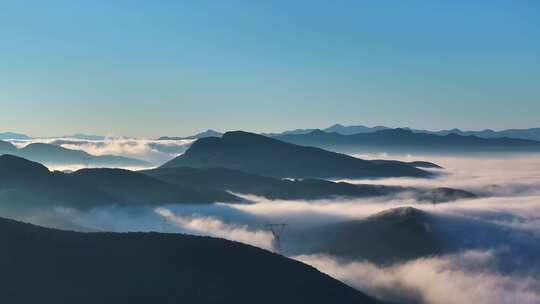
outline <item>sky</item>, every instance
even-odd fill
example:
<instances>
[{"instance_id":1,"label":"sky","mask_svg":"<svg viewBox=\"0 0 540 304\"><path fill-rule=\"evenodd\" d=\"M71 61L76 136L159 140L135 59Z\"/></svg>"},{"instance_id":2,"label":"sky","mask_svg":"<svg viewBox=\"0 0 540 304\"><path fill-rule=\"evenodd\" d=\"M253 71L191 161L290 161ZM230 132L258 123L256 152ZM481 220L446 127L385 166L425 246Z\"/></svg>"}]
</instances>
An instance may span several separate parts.
<instances>
[{"instance_id":1,"label":"sky","mask_svg":"<svg viewBox=\"0 0 540 304\"><path fill-rule=\"evenodd\" d=\"M107 135L153 137L167 135L187 135L210 128L221 130L277 131L295 128L326 127L334 123L439 129L457 127L465 129L494 129L540 127L540 1L530 1L397 1L378 0L368 1L278 1L216 1L38 0L16 1L0 0L0 131L16 131L35 136L52 136L80 132Z\"/></svg>"}]
</instances>

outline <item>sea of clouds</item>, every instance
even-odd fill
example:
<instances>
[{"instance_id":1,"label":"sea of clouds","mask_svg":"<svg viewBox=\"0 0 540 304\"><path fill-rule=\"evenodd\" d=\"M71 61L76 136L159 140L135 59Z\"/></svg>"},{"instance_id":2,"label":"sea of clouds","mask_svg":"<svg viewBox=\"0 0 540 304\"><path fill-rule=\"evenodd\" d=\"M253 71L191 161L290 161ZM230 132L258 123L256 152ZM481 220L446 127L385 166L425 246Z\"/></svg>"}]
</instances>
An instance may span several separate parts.
<instances>
[{"instance_id":1,"label":"sea of clouds","mask_svg":"<svg viewBox=\"0 0 540 304\"><path fill-rule=\"evenodd\" d=\"M49 138L34 138L26 140L11 140L9 141L19 148L34 143L44 143L56 145L69 149L76 150L81 150L96 156L107 155L112 155L128 157L147 161L156 166L158 166L185 152L195 140L160 140L140 138L112 137L108 137L93 140L70 137L51 137ZM49 166L51 170L74 170L86 167L82 162L79 166Z\"/></svg>"},{"instance_id":2,"label":"sea of clouds","mask_svg":"<svg viewBox=\"0 0 540 304\"><path fill-rule=\"evenodd\" d=\"M467 239L467 245L452 253L421 258L388 265L380 265L364 260L345 260L329 255L296 254L290 257L308 264L358 289L381 299L401 303L447 304L462 303L526 303L540 303L540 155L522 155L486 156L476 155L472 157L424 157L420 159L431 161L443 166L445 170L435 170L440 175L433 179L393 178L374 180L347 180L348 182L421 187L451 187L465 189L480 195L478 199L469 199L433 205L420 202L412 195L404 195L359 199L341 199L310 201L294 200L272 200L251 195L241 195L254 204L227 204L218 202L206 205L167 205L156 208L131 208L115 206L97 208L87 211L60 209L54 211L56 216L87 230L124 231L156 231L205 235L229 239L271 250L276 250L274 237L267 227L268 223L289 223L284 235L295 230L353 220L360 220L391 208L411 206L435 216L451 218L461 226L452 230L454 239ZM376 159L386 158L406 160L418 160L415 156L362 155L363 158Z\"/></svg>"}]
</instances>

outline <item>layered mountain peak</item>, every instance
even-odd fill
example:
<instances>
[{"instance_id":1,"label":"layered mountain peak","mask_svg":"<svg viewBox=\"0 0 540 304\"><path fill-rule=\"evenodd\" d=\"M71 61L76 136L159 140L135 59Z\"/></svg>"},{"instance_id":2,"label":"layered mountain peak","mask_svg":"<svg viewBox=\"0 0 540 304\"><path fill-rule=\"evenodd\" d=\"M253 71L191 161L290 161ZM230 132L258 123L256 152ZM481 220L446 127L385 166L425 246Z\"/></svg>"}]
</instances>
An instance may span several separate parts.
<instances>
[{"instance_id":1,"label":"layered mountain peak","mask_svg":"<svg viewBox=\"0 0 540 304\"><path fill-rule=\"evenodd\" d=\"M38 163L27 160L13 155L6 154L4 155L0 155L0 176L35 176L47 174L49 173L49 170L44 166Z\"/></svg>"},{"instance_id":2,"label":"layered mountain peak","mask_svg":"<svg viewBox=\"0 0 540 304\"><path fill-rule=\"evenodd\" d=\"M12 151L16 151L17 149L12 143L5 141L0 140L0 154L6 153L10 153Z\"/></svg>"},{"instance_id":3,"label":"layered mountain peak","mask_svg":"<svg viewBox=\"0 0 540 304\"><path fill-rule=\"evenodd\" d=\"M228 132L227 132L222 135L222 139L229 141L250 142L248 141L269 142L275 142L276 140L270 138L265 136L243 131L230 131Z\"/></svg>"},{"instance_id":4,"label":"layered mountain peak","mask_svg":"<svg viewBox=\"0 0 540 304\"><path fill-rule=\"evenodd\" d=\"M223 134L217 131L212 129L209 129L205 131L197 134L197 135L194 136L198 138L207 137L219 137Z\"/></svg>"},{"instance_id":5,"label":"layered mountain peak","mask_svg":"<svg viewBox=\"0 0 540 304\"><path fill-rule=\"evenodd\" d=\"M389 134L398 136L409 135L414 133L411 129L401 128L397 128L393 129L389 129L379 130L374 133L381 134L385 134L389 135Z\"/></svg>"},{"instance_id":6,"label":"layered mountain peak","mask_svg":"<svg viewBox=\"0 0 540 304\"><path fill-rule=\"evenodd\" d=\"M332 132L330 131L326 131L326 132L320 129L316 129L309 133L311 135L324 135Z\"/></svg>"},{"instance_id":7,"label":"layered mountain peak","mask_svg":"<svg viewBox=\"0 0 540 304\"><path fill-rule=\"evenodd\" d=\"M403 206L405 207L399 207L393 208L377 213L372 217L375 218L383 218L390 219L394 218L403 219L411 219L423 217L427 214L425 212L413 207L407 206Z\"/></svg>"},{"instance_id":8,"label":"layered mountain peak","mask_svg":"<svg viewBox=\"0 0 540 304\"><path fill-rule=\"evenodd\" d=\"M254 174L277 177L312 178L356 178L398 176L429 177L429 173L404 163L398 162L373 162L317 148L301 146L260 135L241 131L226 132L221 138L211 137L198 140L182 155L163 165L163 167L188 167L205 168L220 167L248 172Z\"/></svg>"}]
</instances>

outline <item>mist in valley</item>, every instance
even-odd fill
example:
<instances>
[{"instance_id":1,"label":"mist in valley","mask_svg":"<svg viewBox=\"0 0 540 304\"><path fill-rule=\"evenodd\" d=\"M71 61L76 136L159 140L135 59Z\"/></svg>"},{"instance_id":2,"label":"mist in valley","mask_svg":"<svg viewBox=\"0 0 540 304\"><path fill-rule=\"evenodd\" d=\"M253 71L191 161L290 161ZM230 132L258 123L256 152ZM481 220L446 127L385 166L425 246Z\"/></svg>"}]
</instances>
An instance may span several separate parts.
<instances>
[{"instance_id":1,"label":"mist in valley","mask_svg":"<svg viewBox=\"0 0 540 304\"><path fill-rule=\"evenodd\" d=\"M426 303L442 304L465 303L540 303L540 156L530 155L480 156L466 157L395 155L378 154L360 156L369 159L427 160L439 164L445 168L433 170L438 176L432 179L406 178L391 178L371 180L346 180L352 183L408 186L421 188L450 187L471 191L480 197L434 204L420 200L411 192L372 198L350 199L340 198L321 200L274 200L247 194L235 194L245 199L245 203L169 204L156 207L130 207L115 205L80 210L59 206L53 209L34 211L18 218L36 224L73 230L126 232L130 231L150 231L203 235L229 239L277 252L276 240L267 225L273 223L287 223L280 245L283 254L308 264L356 288L380 299L402 303ZM325 235L327 229L373 221L384 224L386 212L394 212L391 222L412 211L417 209L421 212L406 220L418 221L424 229L423 233L434 238L440 248L432 254L400 260L401 250L391 252L386 261L374 260L368 255L348 255L332 254L331 248L323 247L331 237ZM355 252L369 251L373 243L359 243ZM114 149L104 144L103 149Z\"/></svg>"},{"instance_id":2,"label":"mist in valley","mask_svg":"<svg viewBox=\"0 0 540 304\"><path fill-rule=\"evenodd\" d=\"M121 166L121 168L133 170L137 170L149 168L153 166L158 166L186 151L194 141L193 139L173 140L160 140L140 138L112 137L107 137L96 139L84 139L66 136L68 137L55 137L20 139L8 140L18 148L22 148L32 144L39 143L54 145L73 150L80 150L95 156L112 155L132 158L149 162L151 164L146 167L137 167ZM88 159L81 159L80 163L67 165L59 164L50 164L44 163L52 170L57 170L62 171L66 170L73 171L89 167L100 167Z\"/></svg>"}]
</instances>

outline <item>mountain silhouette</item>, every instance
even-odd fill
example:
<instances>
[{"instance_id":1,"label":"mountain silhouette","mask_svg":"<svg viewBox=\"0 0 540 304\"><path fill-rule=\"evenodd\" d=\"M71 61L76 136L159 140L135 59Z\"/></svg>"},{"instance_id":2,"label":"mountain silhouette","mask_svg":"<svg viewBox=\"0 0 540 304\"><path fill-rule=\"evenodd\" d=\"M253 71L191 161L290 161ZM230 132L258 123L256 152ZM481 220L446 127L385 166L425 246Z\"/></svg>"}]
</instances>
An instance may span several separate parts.
<instances>
[{"instance_id":1,"label":"mountain silhouette","mask_svg":"<svg viewBox=\"0 0 540 304\"><path fill-rule=\"evenodd\" d=\"M418 189L410 187L387 186L363 184L354 184L316 179L284 179L261 176L224 168L206 168L173 167L169 168L162 168L140 171L145 174L170 183L201 189L218 189L243 194L251 194L272 199L284 199L291 200L295 199L308 200L340 198L354 198L380 196L408 192L416 194L419 200L434 203L446 202L461 199L469 199L476 198L476 195L466 191L450 188Z\"/></svg>"},{"instance_id":2,"label":"mountain silhouette","mask_svg":"<svg viewBox=\"0 0 540 304\"><path fill-rule=\"evenodd\" d=\"M351 126L346 126L339 124L335 124L325 129L324 128L324 132L331 133L336 133L344 135L349 135L363 133L369 133L377 131L382 130L388 129L388 127L381 126L369 127L361 125Z\"/></svg>"},{"instance_id":3,"label":"mountain silhouette","mask_svg":"<svg viewBox=\"0 0 540 304\"><path fill-rule=\"evenodd\" d=\"M0 140L7 140L11 139L18 140L28 140L32 138L28 136L27 135L18 133L10 132L3 132L1 133L0 134Z\"/></svg>"},{"instance_id":4,"label":"mountain silhouette","mask_svg":"<svg viewBox=\"0 0 540 304\"><path fill-rule=\"evenodd\" d=\"M3 154L16 153L17 151L17 147L9 142L0 140L0 155Z\"/></svg>"},{"instance_id":5,"label":"mountain silhouette","mask_svg":"<svg viewBox=\"0 0 540 304\"><path fill-rule=\"evenodd\" d=\"M240 199L224 191L207 189L203 191L197 189L165 182L137 172L117 169L84 169L73 173L51 172L41 164L10 155L1 155L0 160L0 208L9 214L15 214L41 208L48 208L60 206L83 209L112 204L132 206L154 206L169 203L201 203L241 201Z\"/></svg>"},{"instance_id":6,"label":"mountain silhouette","mask_svg":"<svg viewBox=\"0 0 540 304\"><path fill-rule=\"evenodd\" d=\"M0 155L0 177L4 182L8 179L14 179L19 180L24 179L28 179L33 177L40 178L44 176L48 176L51 172L44 166L36 162L29 161L25 159L16 156L10 155Z\"/></svg>"},{"instance_id":7,"label":"mountain silhouette","mask_svg":"<svg viewBox=\"0 0 540 304\"><path fill-rule=\"evenodd\" d=\"M311 253L317 253L328 254L342 258L360 260L364 259L382 264L389 264L443 253L447 250L438 234L434 233L431 229L436 220L433 216L423 211L410 207L400 207L383 211L361 220L356 220L323 226L308 231L301 235L302 241L288 240L296 243L301 242L306 242L302 251L307 251Z\"/></svg>"},{"instance_id":8,"label":"mountain silhouette","mask_svg":"<svg viewBox=\"0 0 540 304\"><path fill-rule=\"evenodd\" d=\"M372 162L379 163L402 163L418 168L425 168L438 169L442 169L444 168L440 166L431 162L423 161L415 161L403 162L388 160L371 160Z\"/></svg>"},{"instance_id":9,"label":"mountain silhouette","mask_svg":"<svg viewBox=\"0 0 540 304\"><path fill-rule=\"evenodd\" d=\"M364 197L385 195L391 192L391 188L389 187L370 185L354 185L346 183L338 183L324 180L312 179L300 179L296 180L282 179L262 176L246 173L240 171L222 168L201 168L179 167L171 167L148 170L143 172L153 177L176 184L187 185L194 187L203 187L213 189L221 189L243 194L251 194L265 197L269 199L299 199L310 200L337 197Z\"/></svg>"},{"instance_id":10,"label":"mountain silhouette","mask_svg":"<svg viewBox=\"0 0 540 304\"><path fill-rule=\"evenodd\" d=\"M171 203L200 203L223 202L240 201L236 197L224 191L211 189L200 190L196 188L185 185L172 184L161 180L156 179L142 173L120 169L98 168L100 169L83 169L69 174L70 178L83 184L90 185L94 188L104 192L117 198L121 202L128 204L148 204L155 205Z\"/></svg>"},{"instance_id":11,"label":"mountain silhouette","mask_svg":"<svg viewBox=\"0 0 540 304\"><path fill-rule=\"evenodd\" d=\"M41 143L35 143L29 144L22 148L18 149L12 144L4 141L0 141L0 155L5 154L9 154L16 155L34 161L51 165L84 165L89 164L93 166L114 167L149 167L153 165L148 162L132 158L110 155L104 155L96 156L80 150L67 149L57 145Z\"/></svg>"},{"instance_id":12,"label":"mountain silhouette","mask_svg":"<svg viewBox=\"0 0 540 304\"><path fill-rule=\"evenodd\" d=\"M195 139L199 139L209 137L221 137L223 134L214 130L210 129L209 129L205 131L191 136L183 137L174 137L164 136L157 139L159 140L178 140Z\"/></svg>"},{"instance_id":13,"label":"mountain silhouette","mask_svg":"<svg viewBox=\"0 0 540 304\"><path fill-rule=\"evenodd\" d=\"M258 248L226 240L207 237L172 234L148 233L85 233L55 230L0 218L0 240L2 244L0 255L2 266L0 270L2 290L0 300L4 303L131 303L192 303L196 304L219 303L343 303L367 304L380 302L304 264Z\"/></svg>"},{"instance_id":14,"label":"mountain silhouette","mask_svg":"<svg viewBox=\"0 0 540 304\"><path fill-rule=\"evenodd\" d=\"M455 129L437 131L421 130L414 129L413 131L419 133L425 133L439 135L444 135L455 134L465 136L476 136L482 138L505 138L524 139L529 140L540 141L540 128L518 129L508 129L504 130L496 131L489 129L478 131L464 131L460 129L454 128Z\"/></svg>"},{"instance_id":15,"label":"mountain silhouette","mask_svg":"<svg viewBox=\"0 0 540 304\"><path fill-rule=\"evenodd\" d=\"M350 135L344 135L336 133L328 133L320 130L316 130L308 134L292 135L281 135L273 138L295 144L306 146L311 146L338 151L357 152L364 151L368 152L372 151L399 152L439 152L443 153L462 152L508 152L531 151L540 151L540 142L522 139L502 138L482 138L474 136L464 136L456 134L440 135L420 133L416 133L410 130L402 129L387 129L369 133L362 133Z\"/></svg>"},{"instance_id":16,"label":"mountain silhouette","mask_svg":"<svg viewBox=\"0 0 540 304\"><path fill-rule=\"evenodd\" d=\"M322 130L328 133L336 133L344 135L348 135L362 133L369 133L374 132L379 130L390 129L387 127L381 126L369 127L361 125L345 126L341 124L335 124ZM294 135L307 134L319 129L311 128L307 128L305 129L301 129L287 130L280 133L262 133L261 135L269 136L271 137L283 135Z\"/></svg>"},{"instance_id":17,"label":"mountain silhouette","mask_svg":"<svg viewBox=\"0 0 540 304\"><path fill-rule=\"evenodd\" d=\"M156 206L165 204L186 203L243 202L240 198L227 192L231 191L244 194L252 194L273 199L302 199L307 200L343 197L365 197L389 195L407 191L413 193L422 201L437 203L466 198L475 198L474 194L462 190L446 188L428 189L418 189L407 187L368 185L359 185L315 179L289 180L260 176L229 169L217 168L202 169L183 167L154 169L139 172L120 169L99 168L93 169L82 169L72 173L52 172L41 164L11 155L1 155L0 160L0 208L9 214L16 214L18 210L23 213L37 208L68 207L83 209L113 204L128 206Z\"/></svg>"},{"instance_id":18,"label":"mountain silhouette","mask_svg":"<svg viewBox=\"0 0 540 304\"><path fill-rule=\"evenodd\" d=\"M505 268L513 271L522 259L538 260L538 243L518 236L515 230L491 221L481 220L469 216L453 215L437 212L429 212L410 207L398 207L385 210L362 219L358 219L315 227L295 230L291 228L283 240L283 248L289 250L291 254L328 254L341 259L352 260L367 260L378 264L385 265L404 262L421 258L460 252L467 250L488 250L504 244L508 248L512 248L514 257L510 260L515 262L500 264ZM510 216L507 220L518 220Z\"/></svg>"},{"instance_id":19,"label":"mountain silhouette","mask_svg":"<svg viewBox=\"0 0 540 304\"><path fill-rule=\"evenodd\" d=\"M413 129L415 128L404 127L403 129L411 131L415 133L421 133L439 135L444 135L455 134L465 136L474 136L482 138L504 138L525 139L529 140L540 141L540 128L516 129L508 129L497 131L489 129L475 131L473 130L462 130L458 128L439 130ZM321 130L327 133L337 133L343 135L350 135L362 133L371 133L382 130L391 129L391 128L384 126L369 127L361 125L353 125L347 126L340 124L335 124L331 126ZM263 135L272 136L308 134L318 129L313 128L309 129L301 129L289 130L279 133L267 133Z\"/></svg>"},{"instance_id":20,"label":"mountain silhouette","mask_svg":"<svg viewBox=\"0 0 540 304\"><path fill-rule=\"evenodd\" d=\"M239 131L225 133L221 138L210 137L197 140L184 154L166 163L161 167L189 167L202 168L221 167L264 176L298 178L358 178L407 176L412 177L430 177L431 173L406 164L392 161L383 161L373 162L312 147L305 147L285 142L260 135Z\"/></svg>"}]
</instances>

